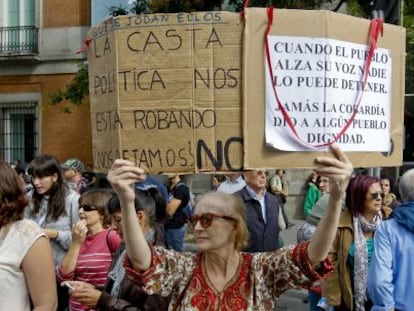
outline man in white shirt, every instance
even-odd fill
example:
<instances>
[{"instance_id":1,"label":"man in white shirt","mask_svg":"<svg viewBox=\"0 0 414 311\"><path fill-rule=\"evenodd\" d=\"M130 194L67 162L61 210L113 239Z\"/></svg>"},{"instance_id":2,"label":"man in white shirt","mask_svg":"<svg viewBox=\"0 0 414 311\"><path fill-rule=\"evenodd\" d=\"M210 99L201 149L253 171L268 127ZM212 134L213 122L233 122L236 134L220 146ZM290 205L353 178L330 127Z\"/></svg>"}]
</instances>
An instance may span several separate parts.
<instances>
[{"instance_id":1,"label":"man in white shirt","mask_svg":"<svg viewBox=\"0 0 414 311\"><path fill-rule=\"evenodd\" d=\"M225 174L226 178L219 186L217 190L217 191L232 194L242 189L246 184L243 178L242 178L241 174L235 173L228 173L230 174Z\"/></svg>"}]
</instances>

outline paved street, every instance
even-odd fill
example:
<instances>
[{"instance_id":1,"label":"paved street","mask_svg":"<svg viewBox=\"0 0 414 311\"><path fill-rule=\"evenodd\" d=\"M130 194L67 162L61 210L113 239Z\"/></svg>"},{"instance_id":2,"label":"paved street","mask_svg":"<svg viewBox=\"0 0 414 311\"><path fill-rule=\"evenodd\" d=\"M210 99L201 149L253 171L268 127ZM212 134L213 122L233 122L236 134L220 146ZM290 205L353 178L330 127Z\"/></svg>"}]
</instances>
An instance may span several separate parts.
<instances>
[{"instance_id":1,"label":"paved street","mask_svg":"<svg viewBox=\"0 0 414 311\"><path fill-rule=\"evenodd\" d=\"M303 290L289 290L281 296L278 305L277 311L305 311L309 310L309 305L303 302L303 298L307 296L307 291ZM295 220L291 221L296 225L280 233L285 243L285 245L289 245L296 244L296 233L300 225L305 221L293 219Z\"/></svg>"},{"instance_id":2,"label":"paved street","mask_svg":"<svg viewBox=\"0 0 414 311\"><path fill-rule=\"evenodd\" d=\"M281 296L279 301L278 302L277 311L307 311L309 310L309 306L308 304L303 302L303 298L307 295L306 291L293 290L289 290Z\"/></svg>"}]
</instances>

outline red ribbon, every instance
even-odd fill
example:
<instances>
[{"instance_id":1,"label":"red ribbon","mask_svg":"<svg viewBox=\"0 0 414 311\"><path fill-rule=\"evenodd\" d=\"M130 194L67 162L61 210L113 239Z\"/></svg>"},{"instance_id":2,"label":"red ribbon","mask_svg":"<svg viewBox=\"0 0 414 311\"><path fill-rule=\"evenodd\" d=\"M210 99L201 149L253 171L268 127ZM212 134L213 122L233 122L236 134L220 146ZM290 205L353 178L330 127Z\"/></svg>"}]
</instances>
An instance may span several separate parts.
<instances>
[{"instance_id":1,"label":"red ribbon","mask_svg":"<svg viewBox=\"0 0 414 311\"><path fill-rule=\"evenodd\" d=\"M337 141L346 131L352 123L358 111L366 85L369 71L373 56L377 45L379 33L383 34L383 23L382 19L372 19L370 26L370 46L368 55L364 65L363 80L363 85L357 97L355 108L351 117L337 136L331 141L326 143L315 145L309 145L313 147L319 147L331 145ZM268 20L265 37L265 47L267 63L271 79L273 81L273 73L270 56L270 52L268 38L273 21L273 7L268 7L267 12ZM276 101L283 116L289 127L298 140L302 142L305 146L310 144L304 142L298 134L296 129L288 113L282 105L279 98L274 84L272 82L272 85Z\"/></svg>"},{"instance_id":2,"label":"red ribbon","mask_svg":"<svg viewBox=\"0 0 414 311\"><path fill-rule=\"evenodd\" d=\"M243 7L241 11L240 10L241 19L244 20L244 9L248 7L249 3L249 0L244 0Z\"/></svg>"},{"instance_id":3,"label":"red ribbon","mask_svg":"<svg viewBox=\"0 0 414 311\"><path fill-rule=\"evenodd\" d=\"M92 40L91 38L85 38L83 41L83 45L81 49L78 50L74 53L79 54L87 51Z\"/></svg>"}]
</instances>

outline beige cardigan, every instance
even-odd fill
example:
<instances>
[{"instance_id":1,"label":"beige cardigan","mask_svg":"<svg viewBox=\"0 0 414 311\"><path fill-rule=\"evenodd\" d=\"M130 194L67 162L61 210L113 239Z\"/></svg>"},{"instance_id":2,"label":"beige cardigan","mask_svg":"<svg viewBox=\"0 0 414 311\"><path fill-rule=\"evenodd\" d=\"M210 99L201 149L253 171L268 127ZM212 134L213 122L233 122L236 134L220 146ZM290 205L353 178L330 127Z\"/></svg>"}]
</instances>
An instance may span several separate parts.
<instances>
[{"instance_id":1,"label":"beige cardigan","mask_svg":"<svg viewBox=\"0 0 414 311\"><path fill-rule=\"evenodd\" d=\"M328 304L336 306L340 306L342 303L348 310L353 310L353 292L351 267L348 262L348 255L349 249L354 239L352 215L347 209L342 214L340 219L336 236L329 253L329 257L334 265L334 271L326 279L323 286L323 295L327 300ZM382 212L384 219L388 217L392 211L389 207L384 207Z\"/></svg>"}]
</instances>

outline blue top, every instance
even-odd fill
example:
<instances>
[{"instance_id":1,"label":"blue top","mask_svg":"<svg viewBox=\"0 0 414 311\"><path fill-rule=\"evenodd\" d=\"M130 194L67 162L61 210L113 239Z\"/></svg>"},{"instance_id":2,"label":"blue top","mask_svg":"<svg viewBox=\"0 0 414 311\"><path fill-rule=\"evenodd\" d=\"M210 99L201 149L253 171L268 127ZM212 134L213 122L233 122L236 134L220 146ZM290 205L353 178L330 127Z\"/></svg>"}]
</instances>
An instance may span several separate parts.
<instances>
[{"instance_id":1,"label":"blue top","mask_svg":"<svg viewBox=\"0 0 414 311\"><path fill-rule=\"evenodd\" d=\"M147 176L147 179L143 182L139 182L135 183L135 188L138 189L145 190L150 186L156 186L161 192L164 198L166 203L169 201L169 195L166 187L161 181L156 178L151 176Z\"/></svg>"},{"instance_id":2,"label":"blue top","mask_svg":"<svg viewBox=\"0 0 414 311\"><path fill-rule=\"evenodd\" d=\"M373 252L374 244L374 240L371 236L370 238L366 239L367 253L367 261L368 266L370 264ZM349 263L351 267L352 275L354 272L354 264L355 250L355 246L354 242L352 242L349 249L348 254L348 263Z\"/></svg>"},{"instance_id":3,"label":"blue top","mask_svg":"<svg viewBox=\"0 0 414 311\"><path fill-rule=\"evenodd\" d=\"M401 310L412 310L414 305L414 242L414 202L402 204L396 208L391 216L392 218L382 222L376 232L375 239L374 253L372 259L368 272L367 285L368 293L374 304L373 311L389 310L393 308Z\"/></svg>"}]
</instances>

